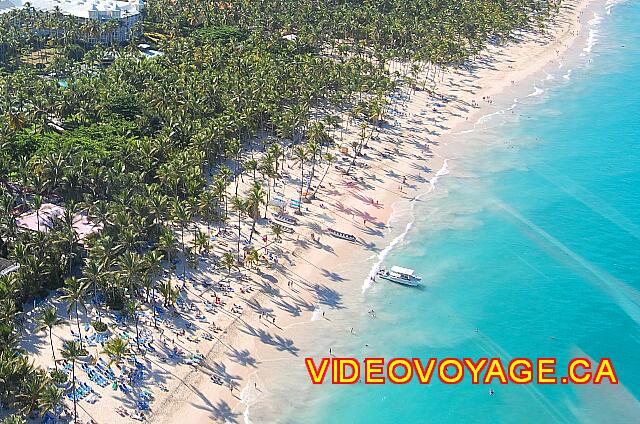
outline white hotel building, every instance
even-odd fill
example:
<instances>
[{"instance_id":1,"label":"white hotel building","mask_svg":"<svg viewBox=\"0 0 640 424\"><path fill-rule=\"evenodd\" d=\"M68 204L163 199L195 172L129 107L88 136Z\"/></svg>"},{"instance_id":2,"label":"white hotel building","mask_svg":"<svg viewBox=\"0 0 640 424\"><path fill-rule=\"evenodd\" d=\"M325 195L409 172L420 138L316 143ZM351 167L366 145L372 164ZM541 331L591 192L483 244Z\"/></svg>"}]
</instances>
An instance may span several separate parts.
<instances>
[{"instance_id":1,"label":"white hotel building","mask_svg":"<svg viewBox=\"0 0 640 424\"><path fill-rule=\"evenodd\" d=\"M100 40L88 40L94 42L106 42L113 37L119 42L126 42L130 36L130 30L137 21L141 18L141 14L144 9L144 0L130 0L126 1L108 0L0 0L0 14L8 11L22 8L27 4L39 11L52 12L58 11L64 15L73 16L83 20L94 20L104 23L110 21L116 21L120 24L115 30L113 36L102 35Z\"/></svg>"}]
</instances>

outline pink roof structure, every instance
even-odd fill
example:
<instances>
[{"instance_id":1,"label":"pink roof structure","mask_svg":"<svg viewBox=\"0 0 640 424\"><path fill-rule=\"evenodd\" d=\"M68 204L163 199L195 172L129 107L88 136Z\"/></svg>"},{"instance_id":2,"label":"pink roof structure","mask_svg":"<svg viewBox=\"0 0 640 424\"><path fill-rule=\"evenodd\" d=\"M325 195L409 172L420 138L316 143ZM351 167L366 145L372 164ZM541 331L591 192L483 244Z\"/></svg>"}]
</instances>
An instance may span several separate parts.
<instances>
[{"instance_id":1,"label":"pink roof structure","mask_svg":"<svg viewBox=\"0 0 640 424\"><path fill-rule=\"evenodd\" d=\"M55 218L61 218L65 211L64 207L50 203L44 203L41 207L38 212L34 211L29 212L22 215L16 219L16 224L22 228L34 231L48 232L52 228ZM75 215L74 220L73 227L80 240L82 240L91 234L101 231L103 227L102 224L94 224L90 222L86 210ZM39 217L39 226L38 224Z\"/></svg>"}]
</instances>

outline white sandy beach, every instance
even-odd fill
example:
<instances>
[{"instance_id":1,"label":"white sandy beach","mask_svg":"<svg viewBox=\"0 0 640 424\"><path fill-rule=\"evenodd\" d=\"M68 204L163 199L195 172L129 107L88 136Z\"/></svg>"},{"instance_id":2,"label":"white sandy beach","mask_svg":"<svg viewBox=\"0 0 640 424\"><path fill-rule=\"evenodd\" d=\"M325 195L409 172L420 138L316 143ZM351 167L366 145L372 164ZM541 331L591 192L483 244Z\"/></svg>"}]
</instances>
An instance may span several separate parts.
<instances>
[{"instance_id":1,"label":"white sandy beach","mask_svg":"<svg viewBox=\"0 0 640 424\"><path fill-rule=\"evenodd\" d=\"M567 55L574 54L585 46L589 35L586 23L594 15L587 7L595 2L573 1L567 3L545 35L527 33L505 46L491 46L482 57L477 57L471 70L447 70L438 82L436 91L443 97L432 98L427 92L402 93L406 101L396 101L399 113L389 115L387 120L392 126L381 133L379 142L370 142L367 153L369 169L358 169L357 175L364 177L365 184L356 184L333 171L326 179L334 185L320 191L319 200L313 202L302 220L307 233L306 239L282 245L295 253L294 265L278 273L277 293L256 296L255 305L276 316L277 327L257 319L256 308L243 316L244 323L228 334L236 349L250 352L249 357L241 360L228 351L224 357L216 356L216 363L223 363L225 371L239 381L243 389L232 393L226 388L215 388L206 378L186 383L152 419L167 424L185 418L190 422L227 421L233 422L250 421L254 408L261 410L259 417L275 418L287 403L287 399L276 399L269 393L272 388L284 385L293 390L308 381L289 381L290 375L281 373L284 368L299 367L295 375L304 375L303 357L308 350L317 350L317 343L331 345L331 340L316 341L313 337L316 326L341 324L326 322L342 307L349 314L350 296L358 297L370 269L378 260L378 253L400 236L406 227L386 227L396 207L405 207L417 196L428 191L437 178L446 175L447 145L438 143L444 138L450 143L455 143L455 138L447 135L472 128L481 117L497 112L492 99L504 92L524 83L547 66L555 65ZM361 240L360 247L322 234L320 246L310 241L307 235L326 226L352 233ZM390 159L382 159L381 152L399 147ZM289 280L297 282L294 288L286 287ZM399 189L405 176L407 181L402 193ZM349 324L344 322L344 332L349 332ZM247 405L254 405L245 417ZM325 204L329 209L320 209L319 204ZM279 395L288 390L275 390Z\"/></svg>"},{"instance_id":2,"label":"white sandy beach","mask_svg":"<svg viewBox=\"0 0 640 424\"><path fill-rule=\"evenodd\" d=\"M268 252L277 257L277 262L251 270L242 269L245 279L228 278L224 269L214 269L207 261L186 275L198 282L213 282L212 287L188 282L184 285L180 319L163 320L155 330L151 311L144 311L145 334L156 350L138 358L147 370L140 387L128 395L109 386L98 390L102 397L95 403L79 402L85 420L91 418L100 423L132 422L131 418L118 414L115 409L123 405L131 411L136 408L141 387L154 393L147 419L156 423L243 422L248 405L260 410L260 417L277 417L286 399L274 399L275 389L285 385L292 391L308 381L289 381L281 370L294 367L298 375L304 372L304 355L312 350L326 349L331 340L314 340L314 330L320 327L341 325L330 321L338 311L349 314L349 306L367 283L367 276L383 249L399 239L406 228L397 215L430 190L439 178L446 178L448 144L456 143L453 133L470 129L481 117L498 112L492 101L506 90L519 86L546 67L583 48L588 38L587 21L593 18L589 0L569 0L545 35L524 32L506 46L492 46L467 69L447 70L437 77L435 98L425 91L397 93L386 119L387 123L369 143L354 174L357 178L346 176L332 166L316 199L305 204L294 235L284 235L283 243L275 243L268 226L259 226L256 247L262 245L261 236L268 235ZM45 333L30 335L26 348L43 367L51 364L51 350ZM297 199L299 170L288 161L287 185L279 190L286 198ZM214 254L235 249L236 228L226 237L219 237L214 244ZM54 339L56 352L75 328L73 319L69 324L56 329ZM353 234L358 240L357 244L337 239L326 233L328 227ZM343 144L358 139L358 127L351 124ZM220 281L229 283L234 290L227 292L217 285ZM135 336L135 327L120 326L121 330ZM100 343L88 349L97 357L100 353ZM193 364L185 364L184 358L194 358ZM27 322L27 331L33 330L33 322ZM183 354L178 358L171 358L176 351ZM67 315L60 304L60 315ZM322 176L324 166L315 173ZM221 381L212 381L212 374ZM83 370L78 374L86 380Z\"/></svg>"}]
</instances>

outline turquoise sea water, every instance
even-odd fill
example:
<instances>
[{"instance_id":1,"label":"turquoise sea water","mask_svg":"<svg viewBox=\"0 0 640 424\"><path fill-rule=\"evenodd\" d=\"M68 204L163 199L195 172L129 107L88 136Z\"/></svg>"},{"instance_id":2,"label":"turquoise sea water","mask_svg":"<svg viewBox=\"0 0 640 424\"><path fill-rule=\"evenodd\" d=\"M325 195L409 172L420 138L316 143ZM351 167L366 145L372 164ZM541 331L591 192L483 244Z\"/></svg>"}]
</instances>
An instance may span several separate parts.
<instances>
[{"instance_id":1,"label":"turquoise sea water","mask_svg":"<svg viewBox=\"0 0 640 424\"><path fill-rule=\"evenodd\" d=\"M485 128L455 138L460 146L449 162L451 173L439 181L436 191L415 208L416 221L404 243L385 261L415 268L426 280L422 291L380 282L366 294L367 302L375 308L378 318L364 317L353 339L340 345L340 356L421 357L499 357L506 361L515 357L557 357L561 365L574 356L610 357L620 379L620 385L491 385L496 394L489 396L489 386L472 386L468 379L460 385L447 386L435 381L430 385L331 386L314 387L313 400L295 413L290 422L345 423L391 423L398 422L455 423L640 422L640 115L640 2L632 1L616 5L612 13L593 25L591 41L598 41L572 73L565 67L550 71L550 78L536 82L535 96L520 98L515 109L485 122Z\"/></svg>"}]
</instances>

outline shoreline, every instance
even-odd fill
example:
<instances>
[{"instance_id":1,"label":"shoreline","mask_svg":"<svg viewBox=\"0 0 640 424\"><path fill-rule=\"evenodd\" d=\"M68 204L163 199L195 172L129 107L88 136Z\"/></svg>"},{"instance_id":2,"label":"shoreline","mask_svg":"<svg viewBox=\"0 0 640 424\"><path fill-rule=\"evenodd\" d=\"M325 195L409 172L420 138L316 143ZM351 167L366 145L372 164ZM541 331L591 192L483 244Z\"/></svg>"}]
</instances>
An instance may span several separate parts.
<instances>
[{"instance_id":1,"label":"shoreline","mask_svg":"<svg viewBox=\"0 0 640 424\"><path fill-rule=\"evenodd\" d=\"M393 249L401 244L413 226L414 207L435 190L439 178L448 175L451 155L450 137L496 112L493 102L480 99L498 97L544 69L586 36L581 30L571 35L579 15L593 0L571 0L541 42L537 34L530 32L515 34L517 41L501 47L491 46L467 69L446 70L436 85L436 97L425 91L409 91L405 88L391 96L392 102L386 117L387 122L370 141L352 176L344 177L332 164L316 200L305 204L294 235L283 235L284 243L270 242L268 250L279 259L270 265L243 269L244 278L237 280L205 259L181 280L182 301L176 319L161 320L159 329L154 327L149 309L141 311L144 339L150 339L157 351L133 360L142 362L149 373L148 381L131 395L107 388L99 391L100 402L77 404L83 419L91 418L101 422L131 422L131 418L118 413L122 405L135 410L138 401L136 391L152 389L154 400L146 417L152 423L195 422L250 422L256 410L261 422L281 421L288 413L287 394L292 387L298 389L292 396L309 396L309 389L298 377L304 378L303 356L325 353L369 311L363 298L376 271ZM34 356L37 365L46 366L51 357L47 339L35 332L35 309L28 314L25 349ZM300 171L290 165L283 173L282 195L287 198L298 198ZM121 337L135 335L135 329L114 317L103 317ZM73 336L73 319L52 337L52 348ZM212 305L214 297L209 287L198 281L212 282L215 292L218 283L234 283L233 290L217 292L223 304ZM235 242L219 236L212 251L217 255L235 248ZM357 245L329 236L328 227L356 235ZM343 145L358 140L360 131L357 124L349 123ZM264 235L272 237L267 225L260 223L255 238L257 249L262 250L260 239ZM37 307L52 306L64 310L66 304L50 300ZM90 353L100 356L100 343L90 346ZM196 222L191 224L204 231L204 224ZM98 335L85 327L84 335ZM129 364L119 367L122 377ZM317 174L324 173L324 166L317 166ZM181 352L177 361L171 353Z\"/></svg>"},{"instance_id":2,"label":"shoreline","mask_svg":"<svg viewBox=\"0 0 640 424\"><path fill-rule=\"evenodd\" d=\"M384 195L378 201L386 206L372 214L381 225L382 236L375 239L374 252L359 248L355 253L349 246L339 246L332 238L332 244L341 250L335 250L349 256L349 264L358 266L346 266L330 256L303 248L307 257L303 264L297 264L289 271L283 270L280 280L297 278L301 292L296 294L288 293L288 297L300 297L309 307L298 316L289 316L286 312L275 310L279 329L272 329L275 337L279 337L294 345L301 339L301 348L314 330L307 328L323 318L323 312L329 312L332 317L341 310L354 317L362 306L362 299L353 293L356 289L363 294L367 288L367 275L373 275L388 253L403 240L412 227L412 221L403 222L403 215L418 199L399 193L393 179L384 182ZM201 377L188 385L196 388L203 379L206 386L202 388L201 398L222 399L220 403L196 411L193 405L179 404L194 396L188 390L172 395L171 405L163 410L162 416L154 415L152 421L160 423L171 422L178 416L197 422L208 420L251 422L252 405L265 410L270 417L280 416L283 405L263 390L285 384L274 369L263 365L281 363L284 369L286 362L301 363L301 356L284 353L271 345L261 343L258 337L248 337L236 328L227 337L241 343L236 349L246 348L254 357L257 364L250 367L231 362L226 370L229 374L238 375L245 383L238 396L225 389L211 388L210 382ZM531 77L542 72L552 62L564 58L580 39L585 38L585 23L575 20L588 6L598 2L583 0L572 2L569 10L556 17L551 34L546 35L544 44L537 42L535 35L522 34L526 41L511 42L505 47L491 46L483 57L490 60L500 57L505 61L516 55L514 65L521 65L512 70L481 69L470 74L477 77L470 85L476 84L480 87L476 93L463 93L448 84L438 83L438 94L458 97L458 103L470 97L480 100L483 96L500 97L507 91L520 88ZM447 141L457 133L473 127L484 117L496 113L493 103L482 102L479 107L470 110L467 116L449 116L431 124L420 124L412 136L418 141L408 150L416 157L402 164L405 169L415 165L428 167L430 172L415 185L410 192L422 196L434 188L438 177L447 174ZM333 305L321 299L314 287L314 280L330 283L345 304ZM435 102L424 92L416 92L406 108L406 115L420 115L415 109L428 102ZM349 288L323 276L319 277L328 261L338 280L350 281ZM362 226L342 217L340 230L355 229L359 237L363 230ZM450 77L450 82L464 81L467 76L457 70L447 71L443 80ZM331 172L326 180L339 185L340 177ZM269 296L261 294L256 297L258 303L269 301ZM531 61L526 59L532 47L536 49L535 59ZM395 138L406 137L406 130L396 133ZM255 325L255 320L246 320L245 325ZM442 134L438 133L438 127L447 127ZM442 141L442 145L431 141ZM373 265L369 262L376 257Z\"/></svg>"},{"instance_id":3,"label":"shoreline","mask_svg":"<svg viewBox=\"0 0 640 424\"><path fill-rule=\"evenodd\" d=\"M506 93L531 89L529 83L538 80L547 67L554 63L567 59L575 61L589 52L594 42L589 23L592 18L576 21L585 12L591 12L600 5L604 5L605 1L583 0L571 1L570 9L555 18L550 35L545 36L545 42L541 44L530 38L525 41L509 42L507 46L491 46L485 56L490 60L494 60L497 53L506 61L516 53L519 57L514 60L523 67L513 70L493 70L483 69L477 80L484 80L484 84L494 83L489 87L483 86L472 97L492 96L501 99L495 104L502 104L514 98ZM430 144L432 154L426 162L433 171L428 175L436 177L425 181L416 189L422 195L435 188L438 177L448 174L448 144L455 135L473 130L477 124L485 118L504 111L504 109L495 109L493 101L472 110L467 116L453 117L445 121L451 126L442 134L438 134L435 139L442 142ZM401 217L395 217L395 206L410 199L398 198L391 205L392 212L388 215L387 224L397 221L399 226L403 231L398 234L396 225L389 226L382 245L383 250L363 260L362 269L352 271L352 282L364 281L360 290L363 295L370 287L368 280L382 263L386 257L397 245L401 244L413 225L413 220L404 223ZM350 324L362 315L363 305L362 299L355 293L355 288L350 287L343 290L344 296L355 296L359 298L354 304L355 308L346 307L346 315L356 315L349 320ZM289 379L280 377L272 370L258 370L252 374L262 372L266 385L286 385ZM270 419L286 416L280 409L287 404L273 397L263 401L262 404L274 401L279 404L261 408L273 413L266 416ZM245 424L252 422L250 408L257 400L249 393L250 400L238 403L237 408L245 407L243 414ZM527 62L528 48L532 43L537 49L534 62ZM260 356L265 363L278 361L267 355ZM450 91L441 92L443 84L439 83L437 89L439 94L450 94ZM448 70L446 75L456 74L461 75L457 70ZM250 392L254 389L247 384L245 391ZM535 93L523 97L534 97L541 93ZM587 47L583 48L582 40L587 41ZM376 258L375 263L371 266L371 258ZM608 5L606 9L608 14L612 6ZM432 128L422 128L429 133ZM304 321L293 325L305 324ZM558 50L554 56L553 49ZM308 333L314 331L309 327ZM305 323L310 325L313 320Z\"/></svg>"},{"instance_id":4,"label":"shoreline","mask_svg":"<svg viewBox=\"0 0 640 424\"><path fill-rule=\"evenodd\" d=\"M325 184L332 184L332 196L324 195L313 203L335 201L330 209L335 213L334 223L337 229L354 233L370 244L370 248L354 250L344 242L331 238L332 256L324 250L309 248L309 242L293 243L289 251L297 261L291 269L279 269L278 283L281 289L287 280L295 280L297 289L271 296L260 293L252 299L260 306L294 299L306 307L299 313L272 308L278 325L269 327L254 317L243 317L243 328L265 327L264 332L247 335L238 327L231 328L225 338L237 350L244 349L253 354L251 366L228 360L219 345L206 362L225 363L224 372L244 382L242 389L232 393L227 387L215 387L202 375L182 387L161 404L155 406L162 414L155 413L149 422L160 423L174 422L179 418L194 422L216 421L251 422L255 407L270 420L286 415L286 403L269 391L269 387L285 387L291 379L278 373L291 367L287 363L302 364L302 357L298 352L310 352L303 346L308 344L318 351L312 336L314 323L321 327L343 324L345 332L356 317L350 316L339 323L329 324L325 313L329 313L333 320L337 314L355 315L362 306L362 298L353 292L365 293L370 277L388 254L410 231L413 221L403 222L403 214L412 211L417 200L434 189L438 177L447 175L447 141L460 132L472 129L478 121L497 112L492 103L482 102L464 114L455 115L450 104L470 104L470 99L501 96L510 89L517 89L551 63L563 58L585 35L586 22L575 20L594 2L590 0L576 0L556 17L551 30L541 43L535 34L528 33L518 34L522 39L502 47L490 46L478 60L513 62L502 69L477 69L468 73L457 70L448 70L436 89L439 95L435 100L425 92L415 92L397 120L404 121L423 115L419 110L422 105L438 103L440 96L457 98L439 111L433 124L419 123L410 136L412 144L402 148L404 156L411 159L392 168L405 171L412 168L427 170L427 178L413 175L415 182L407 193L398 192L399 177L394 175L368 191L349 188L349 193L340 195L333 189L345 181L334 171L329 173ZM366 227L355 220L355 213L350 219L346 201L355 191L357 198L378 196L377 201L384 205L381 210L369 204L365 213L378 228L374 237ZM407 138L407 127L411 122L403 122L401 131L391 130L389 138ZM478 85L476 93L462 92L468 86ZM336 260L336 256L349 256L349 262ZM331 287L328 293L319 292L319 287ZM340 298L337 303L322 296ZM534 48L536 53L532 61L530 54ZM300 350L286 349L297 346L299 341ZM318 222L311 223L316 231ZM321 242L331 237L325 234ZM296 252L305 253L302 259ZM333 340L322 340L330 345ZM281 344L272 344L274 338ZM213 404L207 399L217 399Z\"/></svg>"},{"instance_id":5,"label":"shoreline","mask_svg":"<svg viewBox=\"0 0 640 424\"><path fill-rule=\"evenodd\" d=\"M306 258L289 270L281 270L280 287L286 279L297 279L301 292L284 296L302 298L309 308L298 316L291 316L283 311L274 310L279 328L270 328L274 335L292 346L300 345L300 352L319 351L312 336L314 329L310 326L323 327L342 325L346 331L361 314L362 298L353 292L365 293L368 280L390 251L405 238L413 225L412 221L404 222L404 214L412 211L415 202L435 188L437 178L447 174L447 141L457 133L471 129L482 119L497 112L493 102L479 102L479 107L470 110L467 116L447 116L430 124L420 123L410 135L412 146L403 146L403 153L412 158L393 168L409 169L423 166L430 171L425 179L419 172L409 193L400 193L397 188L398 178L389 178L373 190L356 191L359 197L370 195L376 189L377 200L385 206L380 210L372 209L370 215L379 225L382 235L374 238L373 249L353 249L334 239L330 240L337 256L349 256L348 263L337 261L322 250L309 250L308 245L302 248ZM212 388L210 382L201 377L188 385L196 388L203 379L206 385L198 397L223 400L197 411L193 405L175 403L178 399L182 402L194 401L193 393L175 394L172 398L172 405L159 416L154 415L152 421L159 423L170 423L180 416L196 423L210 420L238 422L251 422L254 406L269 418L281 417L286 403L264 392L265 388L285 386L288 379L278 373L293 364L303 363L297 351L282 350L271 344L261 342L259 337L249 337L236 327L228 336L241 344L234 349L246 348L253 356L257 364L250 367L231 362L225 370L230 374L239 376L245 383L238 396L226 389ZM452 103L470 102L466 99L475 98L478 102L483 96L500 97L512 89L524 89L523 84L535 75L542 73L545 67L568 54L579 40L588 36L585 32L586 22L577 22L576 18L596 1L581 0L571 2L572 8L557 16L551 33L546 35L544 44L539 42L535 34L527 33L520 35L526 40L510 41L506 47L491 46L480 60L514 60L514 69L479 69L466 75L458 70L447 71L443 79L461 85L470 74L476 78L466 84L480 86L475 93L461 93L462 88L439 82L437 90L439 95L456 97L457 101L448 103L444 109L448 112ZM341 211L337 229L355 233L359 237L368 238L364 226L345 216L343 196L332 207ZM410 118L422 115L418 109L424 104L438 102L423 92L415 92L405 108L406 119L400 115L400 121L410 121ZM317 292L317 282L330 284L340 301L337 305ZM390 138L407 138L409 122L402 122L402 130L391 134ZM342 182L340 176L331 171L326 179L336 186ZM262 294L256 296L257 302L269 302L269 296ZM323 312L340 321L329 324ZM245 321L245 325L262 325L250 319ZM535 60L530 60L531 49L536 49ZM384 196L378 194L380 188L384 188ZM349 318L336 317L343 312ZM277 364L279 372L269 365ZM291 250L295 257L298 246ZM332 274L327 278L328 265ZM329 237L323 234L322 241Z\"/></svg>"}]
</instances>

